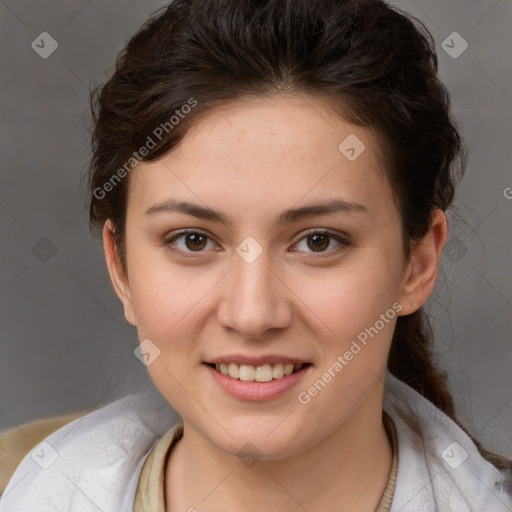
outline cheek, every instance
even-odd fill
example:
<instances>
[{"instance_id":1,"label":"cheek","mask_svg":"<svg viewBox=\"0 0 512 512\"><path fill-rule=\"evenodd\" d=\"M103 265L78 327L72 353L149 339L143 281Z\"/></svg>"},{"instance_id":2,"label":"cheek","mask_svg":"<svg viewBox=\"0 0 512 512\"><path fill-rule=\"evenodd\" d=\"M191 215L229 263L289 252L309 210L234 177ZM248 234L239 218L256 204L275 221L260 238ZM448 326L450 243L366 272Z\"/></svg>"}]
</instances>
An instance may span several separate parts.
<instances>
[{"instance_id":1,"label":"cheek","mask_svg":"<svg viewBox=\"0 0 512 512\"><path fill-rule=\"evenodd\" d=\"M319 340L322 352L322 357L314 377L301 388L302 395L298 398L300 404L305 405L311 416L324 415L326 406L330 411L329 425L336 425L348 418L362 402L370 389L384 380L390 345L400 306L396 301L396 291L392 282L378 265L368 266L358 264L359 272L354 268L349 272L341 273L336 282L332 280L326 282L322 292L310 295L311 309L317 313L325 327L324 334Z\"/></svg>"},{"instance_id":2,"label":"cheek","mask_svg":"<svg viewBox=\"0 0 512 512\"><path fill-rule=\"evenodd\" d=\"M156 386L179 413L190 408L190 397L183 389L190 390L194 396L199 395L191 376L197 368L201 334L204 330L204 321L207 317L205 296L215 283L212 277L187 274L188 271L168 273L163 266L144 266L138 273L133 275L132 294L139 340L149 339L158 349L158 357L147 366L147 370ZM156 267L164 270L155 271Z\"/></svg>"},{"instance_id":3,"label":"cheek","mask_svg":"<svg viewBox=\"0 0 512 512\"><path fill-rule=\"evenodd\" d=\"M307 293L307 282L299 295L308 297L307 305L321 319L322 333L320 344L322 356L316 379L320 376L320 382L307 384L315 386L311 393L322 394L323 398L317 401L315 407L320 407L320 402L325 401L329 403L345 403L348 407L357 403L366 392L369 386L385 373L389 349L400 306L396 301L397 295L397 273L387 265L386 257L375 256L367 259L360 258L325 279L318 280L312 293Z\"/></svg>"},{"instance_id":4,"label":"cheek","mask_svg":"<svg viewBox=\"0 0 512 512\"><path fill-rule=\"evenodd\" d=\"M189 330L188 335L193 338L195 329L200 327L199 322L192 322L190 318L197 318L198 311L201 307L201 302L207 293L214 285L215 281L211 276L201 275L197 273L194 275L186 270L170 273L156 271L153 269L139 274L132 284L132 299L139 330L144 332L145 337L154 338L156 342L162 344L171 339L175 339L186 326Z\"/></svg>"},{"instance_id":5,"label":"cheek","mask_svg":"<svg viewBox=\"0 0 512 512\"><path fill-rule=\"evenodd\" d=\"M329 332L334 336L338 336L342 339L356 335L359 331L374 324L392 305L396 299L399 290L397 272L393 267L387 265L384 257L363 258L359 257L349 263L327 273L295 280L294 288L298 296L306 298L305 303L324 323Z\"/></svg>"}]
</instances>

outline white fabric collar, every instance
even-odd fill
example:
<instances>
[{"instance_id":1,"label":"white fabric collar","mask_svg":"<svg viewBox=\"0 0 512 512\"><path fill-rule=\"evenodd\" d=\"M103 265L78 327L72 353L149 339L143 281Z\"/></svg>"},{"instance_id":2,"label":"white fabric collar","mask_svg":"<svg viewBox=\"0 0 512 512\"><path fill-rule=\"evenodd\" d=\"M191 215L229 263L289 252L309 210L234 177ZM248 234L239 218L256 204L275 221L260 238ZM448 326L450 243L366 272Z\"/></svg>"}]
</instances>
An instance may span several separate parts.
<instances>
[{"instance_id":1,"label":"white fabric collar","mask_svg":"<svg viewBox=\"0 0 512 512\"><path fill-rule=\"evenodd\" d=\"M416 391L396 378L388 372L383 407L392 417L397 429L398 439L398 461L397 482L391 512L508 512L512 511L512 474L501 472L482 457L468 435L451 419ZM407 423L415 420L421 430L419 437Z\"/></svg>"},{"instance_id":2,"label":"white fabric collar","mask_svg":"<svg viewBox=\"0 0 512 512\"><path fill-rule=\"evenodd\" d=\"M0 499L0 512L132 512L139 476L144 462L154 445L180 418L155 388L145 392L130 394L76 420L54 432L32 450L20 463ZM506 487L512 493L512 475L499 471L482 457L469 437L453 421L422 396L388 372L383 407L393 419L398 433L398 469L396 486L391 512L512 512L512 497L504 491ZM419 437L408 424L407 418L416 418L422 433ZM49 464L57 454L56 459L45 470L41 467Z\"/></svg>"}]
</instances>

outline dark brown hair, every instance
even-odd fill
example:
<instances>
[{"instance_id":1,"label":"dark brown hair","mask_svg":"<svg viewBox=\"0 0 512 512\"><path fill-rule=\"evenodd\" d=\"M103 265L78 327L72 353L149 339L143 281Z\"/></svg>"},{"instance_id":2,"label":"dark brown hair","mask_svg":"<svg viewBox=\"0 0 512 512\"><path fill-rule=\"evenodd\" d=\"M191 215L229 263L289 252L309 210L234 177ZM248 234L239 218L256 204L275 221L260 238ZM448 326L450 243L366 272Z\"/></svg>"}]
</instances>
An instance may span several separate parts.
<instances>
[{"instance_id":1,"label":"dark brown hair","mask_svg":"<svg viewBox=\"0 0 512 512\"><path fill-rule=\"evenodd\" d=\"M410 257L411 245L421 240L430 227L432 209L446 210L453 200L455 182L463 172L466 160L466 150L450 112L450 94L437 76L438 64L434 41L422 22L378 0L174 0L169 6L156 12L129 41L117 59L114 73L105 85L96 88L91 94L94 127L92 137L93 156L89 167L90 227L102 227L107 219L112 220L118 257L126 272L125 224L127 190L135 150L152 146L141 160L152 161L162 157L181 141L192 123L214 107L233 100L290 93L320 94L333 101L348 121L375 131L379 139L378 151L401 213L405 257ZM388 361L389 371L419 392L459 424L445 377L434 365L431 329L421 308L411 315L398 317ZM500 469L512 468L512 463L485 450L474 440L482 455Z\"/></svg>"}]
</instances>

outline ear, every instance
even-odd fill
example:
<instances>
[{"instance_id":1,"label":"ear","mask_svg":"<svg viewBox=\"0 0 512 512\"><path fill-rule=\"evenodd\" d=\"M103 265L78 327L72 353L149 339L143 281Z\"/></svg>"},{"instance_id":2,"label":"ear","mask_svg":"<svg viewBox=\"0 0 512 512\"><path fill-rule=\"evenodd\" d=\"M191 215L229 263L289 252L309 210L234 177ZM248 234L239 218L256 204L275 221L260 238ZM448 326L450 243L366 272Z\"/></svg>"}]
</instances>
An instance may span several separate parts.
<instances>
[{"instance_id":1,"label":"ear","mask_svg":"<svg viewBox=\"0 0 512 512\"><path fill-rule=\"evenodd\" d=\"M117 253L116 247L114 241L113 232L114 228L111 221L107 220L104 225L103 230L103 242L107 266L112 284L117 295L123 304L125 316L128 322L135 326L136 324L128 278L123 269Z\"/></svg>"},{"instance_id":2,"label":"ear","mask_svg":"<svg viewBox=\"0 0 512 512\"><path fill-rule=\"evenodd\" d=\"M439 264L443 249L447 239L448 233L448 229L446 217L442 210L436 208L431 215L431 226L429 230L422 240L412 248L411 255L404 278L403 285L399 301L403 308L400 312L400 316L411 314L425 304L434 289L437 278Z\"/></svg>"}]
</instances>

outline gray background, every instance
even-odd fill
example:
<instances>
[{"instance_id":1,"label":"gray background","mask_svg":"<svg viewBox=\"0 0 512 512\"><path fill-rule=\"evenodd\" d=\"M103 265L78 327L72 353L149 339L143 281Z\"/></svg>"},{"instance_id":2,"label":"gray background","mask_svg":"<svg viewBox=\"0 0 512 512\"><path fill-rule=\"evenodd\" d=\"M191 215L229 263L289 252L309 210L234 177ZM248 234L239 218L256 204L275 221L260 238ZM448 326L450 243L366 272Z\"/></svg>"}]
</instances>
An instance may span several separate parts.
<instances>
[{"instance_id":1,"label":"gray background","mask_svg":"<svg viewBox=\"0 0 512 512\"><path fill-rule=\"evenodd\" d=\"M125 321L122 308L110 285L101 247L88 232L85 207L85 183L80 182L81 171L88 158L88 82L104 80L123 44L152 11L165 3L156 1L84 0L77 1L0 0L1 46L0 106L2 118L1 153L0 223L1 242L0 291L1 356L0 361L0 432L34 419L97 408L129 392L153 385L145 367L132 355L137 343L136 330ZM437 339L438 362L449 372L451 387L463 422L490 448L512 457L512 332L511 240L512 200L507 188L512 186L511 164L512 110L511 50L512 6L511 0L420 0L393 3L423 20L437 41L441 76L452 94L453 109L470 147L469 167L456 199L456 207L449 216L450 241L443 257L443 272L428 305ZM58 43L58 48L47 60L40 57L30 45L43 32L48 32ZM469 47L458 59L448 55L441 44L455 31L469 43Z\"/></svg>"}]
</instances>

